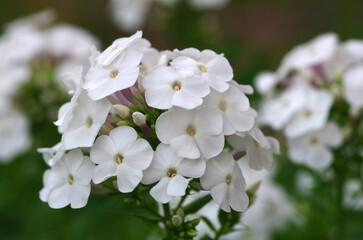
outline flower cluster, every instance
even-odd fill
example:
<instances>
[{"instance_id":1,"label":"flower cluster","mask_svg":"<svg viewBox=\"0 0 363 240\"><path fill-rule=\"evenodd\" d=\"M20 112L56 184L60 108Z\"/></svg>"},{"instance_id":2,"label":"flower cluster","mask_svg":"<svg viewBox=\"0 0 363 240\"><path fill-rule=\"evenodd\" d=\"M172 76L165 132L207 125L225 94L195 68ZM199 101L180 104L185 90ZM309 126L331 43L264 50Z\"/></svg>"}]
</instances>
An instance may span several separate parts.
<instances>
[{"instance_id":1,"label":"flower cluster","mask_svg":"<svg viewBox=\"0 0 363 240\"><path fill-rule=\"evenodd\" d=\"M94 38L84 31L69 25L63 25L49 26L54 18L54 13L50 11L45 11L38 14L15 21L7 25L3 34L0 38L0 51L2 55L0 63L0 67L2 74L0 81L0 122L2 122L0 133L0 162L4 161L8 161L18 153L25 150L30 144L28 124L28 120L18 106L24 103L16 103L15 99L19 94L19 89L31 79L35 79L46 90L39 98L48 104L51 100L49 88L43 86L47 84L51 86L51 83L43 83L51 78L45 75L44 69L55 68L55 73L57 80L66 71L70 71L70 66L75 65L83 65L86 67L88 63L89 48L97 42ZM59 84L61 90L63 86Z\"/></svg>"},{"instance_id":2,"label":"flower cluster","mask_svg":"<svg viewBox=\"0 0 363 240\"><path fill-rule=\"evenodd\" d=\"M306 164L310 168L318 170L327 169L332 163L334 158L331 149L341 146L344 140L343 131L346 136L351 135L354 127L360 125L354 123L362 117L363 95L363 41L352 40L341 43L338 42L338 38L335 34L329 33L320 36L302 45L293 48L284 58L281 65L276 72L262 72L256 79L256 85L258 90L264 97L260 118L260 122L271 127L275 130L282 130L287 139L289 156L293 162ZM353 151L360 151L358 148Z\"/></svg>"},{"instance_id":3,"label":"flower cluster","mask_svg":"<svg viewBox=\"0 0 363 240\"><path fill-rule=\"evenodd\" d=\"M115 23L120 29L128 31L133 31L141 27L144 23L149 11L150 11L153 2L157 3L163 6L170 7L176 5L181 0L110 0L109 8L111 12L113 19ZM226 5L230 0L188 0L188 2L193 8L202 10L207 9L211 9L220 8Z\"/></svg>"},{"instance_id":4,"label":"flower cluster","mask_svg":"<svg viewBox=\"0 0 363 240\"><path fill-rule=\"evenodd\" d=\"M252 94L251 86L240 85L233 81L233 69L223 54L217 54L210 50L199 51L193 48L170 51L156 51L139 31L130 37L117 39L101 53L93 50L90 59L91 68L83 75L77 71L73 71L68 77L74 84L74 94L70 102L63 105L59 111L59 118L56 124L62 136L62 141L52 148L40 150L51 169L44 174L44 187L41 193L41 199L49 203L52 208L61 208L70 204L72 208L85 207L92 185L103 186L111 181L118 191L125 194L134 192L140 186L146 187L151 196L158 202L165 204L177 197L188 195L189 191L206 190L224 211L228 212L232 209L241 212L246 210L249 204L244 176L237 162L242 156L247 155L250 167L257 170L272 168L272 153L279 153L279 144L274 138L266 137L258 127L256 111L251 108L246 94ZM228 151L228 143L233 147L234 151Z\"/></svg>"}]
</instances>

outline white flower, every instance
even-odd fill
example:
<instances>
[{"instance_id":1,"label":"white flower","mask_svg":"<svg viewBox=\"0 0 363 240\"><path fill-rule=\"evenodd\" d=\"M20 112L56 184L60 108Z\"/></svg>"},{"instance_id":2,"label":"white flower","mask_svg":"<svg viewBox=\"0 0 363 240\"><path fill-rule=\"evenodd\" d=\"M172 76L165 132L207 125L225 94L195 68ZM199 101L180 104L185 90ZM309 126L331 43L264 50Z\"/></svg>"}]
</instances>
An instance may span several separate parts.
<instances>
[{"instance_id":1,"label":"white flower","mask_svg":"<svg viewBox=\"0 0 363 240\"><path fill-rule=\"evenodd\" d=\"M65 153L65 148L64 150L63 146L61 142L57 144L50 148L38 148L37 151L43 155L43 158L48 165L50 166L54 166L56 162L62 158Z\"/></svg>"},{"instance_id":2,"label":"white flower","mask_svg":"<svg viewBox=\"0 0 363 240\"><path fill-rule=\"evenodd\" d=\"M62 142L65 149L71 149L79 147L91 147L101 127L105 122L111 107L111 105L107 99L103 99L96 101L94 101L87 96L85 92L82 92L77 100L77 104L72 108L71 120L67 121L66 127L62 136Z\"/></svg>"},{"instance_id":3,"label":"white flower","mask_svg":"<svg viewBox=\"0 0 363 240\"><path fill-rule=\"evenodd\" d=\"M44 188L41 190L40 195L41 200L48 203L51 208L62 208L70 204L72 208L81 208L86 205L90 194L91 188L90 182L91 182L94 165L87 156L83 156L81 149L76 149L71 151L67 154L52 167L51 170L46 171L43 178L44 184Z\"/></svg>"},{"instance_id":4,"label":"white flower","mask_svg":"<svg viewBox=\"0 0 363 240\"><path fill-rule=\"evenodd\" d=\"M117 176L117 184L119 191L124 193L133 191L140 182L143 176L142 171L146 169L151 163L153 156L153 151L149 143L143 139L137 139L137 133L133 128L126 126L122 126L114 129L110 132L109 136L103 135L98 138L92 148L90 154L91 160L97 164L93 176L93 181L97 184L102 182L113 176Z\"/></svg>"},{"instance_id":5,"label":"white flower","mask_svg":"<svg viewBox=\"0 0 363 240\"><path fill-rule=\"evenodd\" d=\"M88 91L88 95L91 99L96 100L106 97L114 93L114 92L128 88L132 86L136 83L139 73L139 66L143 53L139 51L133 49L129 49L121 52L122 56L117 57L113 62L108 65L97 64L89 70L85 77L85 81L82 87ZM113 53L110 53L110 55L106 55L107 57L111 56L113 58ZM102 57L103 52L98 58Z\"/></svg>"},{"instance_id":6,"label":"white flower","mask_svg":"<svg viewBox=\"0 0 363 240\"><path fill-rule=\"evenodd\" d=\"M194 48L190 48L180 51L176 51L176 54L180 56L174 59L171 63L172 66L182 70L193 70L208 82L209 86L213 88L218 92L222 92L226 91L229 87L228 82L232 80L233 76L233 70L227 59L221 54L219 55L214 52L210 50L204 50L201 52Z\"/></svg>"},{"instance_id":7,"label":"white flower","mask_svg":"<svg viewBox=\"0 0 363 240\"><path fill-rule=\"evenodd\" d=\"M329 147L338 147L342 143L343 137L341 132L337 126L333 123L329 122L323 129L318 131L312 132L300 138L288 141L289 149L289 156L293 162L299 163L303 163L307 164L311 168L319 170L326 169L332 163L333 159L332 153L330 152Z\"/></svg>"},{"instance_id":8,"label":"white flower","mask_svg":"<svg viewBox=\"0 0 363 240\"><path fill-rule=\"evenodd\" d=\"M150 193L158 202L167 203L177 196L183 196L190 180L184 177L197 178L202 176L205 171L206 164L202 158L196 159L185 159L178 157L169 145L159 144L154 154L153 160L149 168L144 171L144 175L142 181L143 184L151 184L158 182L151 190Z\"/></svg>"},{"instance_id":9,"label":"white flower","mask_svg":"<svg viewBox=\"0 0 363 240\"><path fill-rule=\"evenodd\" d=\"M311 87L306 90L306 101L299 111L295 113L294 117L290 121L287 125L284 132L287 137L291 139L299 137L305 134L310 131L315 130L321 129L326 123L331 107L333 103L333 96L329 92L322 90L316 90Z\"/></svg>"},{"instance_id":10,"label":"white flower","mask_svg":"<svg viewBox=\"0 0 363 240\"><path fill-rule=\"evenodd\" d=\"M223 152L220 155L207 161L207 164L205 173L200 179L202 187L206 190L210 190L213 198L220 206L223 211L230 212L231 208L236 211L242 212L246 210L248 206L249 202L247 194L245 193L246 189L246 183L241 170L237 163L233 158L231 154Z\"/></svg>"},{"instance_id":11,"label":"white flower","mask_svg":"<svg viewBox=\"0 0 363 240\"><path fill-rule=\"evenodd\" d=\"M73 68L69 71L64 73L62 77L63 82L69 90L68 92L69 94L73 94L81 89L81 85L83 84L83 67L81 66Z\"/></svg>"},{"instance_id":12,"label":"white flower","mask_svg":"<svg viewBox=\"0 0 363 240\"><path fill-rule=\"evenodd\" d=\"M193 159L199 158L202 156L207 159L217 155L224 149L224 137L222 132L223 126L223 121L220 112L212 107L205 106L191 110L186 110L178 108L174 108L160 115L156 122L156 134L160 141L165 144L170 144L171 148L176 152L177 156Z\"/></svg>"},{"instance_id":13,"label":"white flower","mask_svg":"<svg viewBox=\"0 0 363 240\"><path fill-rule=\"evenodd\" d=\"M148 105L159 109L170 109L173 105L187 109L192 109L203 104L203 98L210 92L209 87L205 80L191 71L179 71L171 67L157 66L143 79L142 83L145 90L145 97Z\"/></svg>"},{"instance_id":14,"label":"white flower","mask_svg":"<svg viewBox=\"0 0 363 240\"><path fill-rule=\"evenodd\" d=\"M226 6L229 1L230 0L189 0L189 3L194 7L198 9L216 9L221 8L225 6Z\"/></svg>"},{"instance_id":15,"label":"white flower","mask_svg":"<svg viewBox=\"0 0 363 240\"><path fill-rule=\"evenodd\" d=\"M306 43L298 46L292 49L284 58L280 67L278 71L278 76L286 76L290 71L294 70L298 70L318 65L323 64L331 60L337 48L338 38L335 34L331 33L321 35Z\"/></svg>"},{"instance_id":16,"label":"white flower","mask_svg":"<svg viewBox=\"0 0 363 240\"><path fill-rule=\"evenodd\" d=\"M280 130L303 105L306 100L306 95L305 88L300 85L301 84L296 84L282 93L281 95L274 99L268 99L262 107L260 117L259 115L259 120L261 124L266 124L270 126L276 130Z\"/></svg>"},{"instance_id":17,"label":"white flower","mask_svg":"<svg viewBox=\"0 0 363 240\"><path fill-rule=\"evenodd\" d=\"M344 95L348 102L356 108L359 108L363 106L363 64L359 64L355 66L350 68L344 73L343 78L343 85Z\"/></svg>"},{"instance_id":18,"label":"white flower","mask_svg":"<svg viewBox=\"0 0 363 240\"><path fill-rule=\"evenodd\" d=\"M97 57L97 63L105 66L109 65L119 57L124 58L126 53L130 51L135 53L136 54L135 52L142 53L147 50L150 45L149 41L146 40L142 38L142 31L137 31L135 34L129 37L121 38L117 39ZM139 57L134 57L137 58ZM141 59L139 62L140 63Z\"/></svg>"},{"instance_id":19,"label":"white flower","mask_svg":"<svg viewBox=\"0 0 363 240\"><path fill-rule=\"evenodd\" d=\"M262 72L257 76L255 80L255 84L257 89L261 94L265 94L271 91L276 85L279 81L279 80L278 76L274 73L270 72Z\"/></svg>"},{"instance_id":20,"label":"white flower","mask_svg":"<svg viewBox=\"0 0 363 240\"><path fill-rule=\"evenodd\" d=\"M246 152L249 162L250 167L255 170L265 169L270 171L273 166L273 158L272 154L278 154L280 150L279 143L275 138L269 137L265 137L258 127L256 122L251 131L245 134L240 134L240 136L234 135L228 138L229 144L235 149L239 151Z\"/></svg>"},{"instance_id":21,"label":"white flower","mask_svg":"<svg viewBox=\"0 0 363 240\"><path fill-rule=\"evenodd\" d=\"M250 106L248 98L245 95L237 86L231 85L227 91L221 93L211 90L210 94L204 99L204 105L213 107L221 112L223 119L223 135L231 135L238 131L242 132L247 131L251 129L253 125L255 116L256 116L254 111L250 109Z\"/></svg>"},{"instance_id":22,"label":"white flower","mask_svg":"<svg viewBox=\"0 0 363 240\"><path fill-rule=\"evenodd\" d=\"M30 139L28 131L28 121L26 117L19 113L11 111L12 112L5 112L0 114L0 162L9 162L12 158L26 150L30 144Z\"/></svg>"}]
</instances>

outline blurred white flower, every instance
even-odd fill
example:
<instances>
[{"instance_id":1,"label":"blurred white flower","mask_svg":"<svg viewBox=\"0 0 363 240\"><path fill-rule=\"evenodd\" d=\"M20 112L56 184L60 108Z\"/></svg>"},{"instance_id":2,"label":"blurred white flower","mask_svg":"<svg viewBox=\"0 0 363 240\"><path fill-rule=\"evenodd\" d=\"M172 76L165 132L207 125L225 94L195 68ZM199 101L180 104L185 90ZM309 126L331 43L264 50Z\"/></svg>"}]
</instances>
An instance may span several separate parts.
<instances>
[{"instance_id":1,"label":"blurred white flower","mask_svg":"<svg viewBox=\"0 0 363 240\"><path fill-rule=\"evenodd\" d=\"M140 182L143 176L143 172L142 171L149 167L153 157L153 151L149 143L143 139L137 139L137 133L133 128L126 126L122 126L112 130L108 136L104 135L100 136L92 147L91 149L90 156L91 160L97 164L93 176L94 183L98 184L113 176L117 176L117 184L119 191L124 193L133 191Z\"/></svg>"},{"instance_id":2,"label":"blurred white flower","mask_svg":"<svg viewBox=\"0 0 363 240\"><path fill-rule=\"evenodd\" d=\"M258 91L262 94L266 94L272 90L280 80L276 74L271 72L263 72L259 74L258 74L256 78L255 79L255 84Z\"/></svg>"},{"instance_id":3,"label":"blurred white flower","mask_svg":"<svg viewBox=\"0 0 363 240\"><path fill-rule=\"evenodd\" d=\"M232 135L237 131L244 132L249 130L253 127L255 116L255 112L251 110L248 98L245 95L237 86L231 85L227 91L221 93L211 90L210 94L204 99L204 105L213 107L221 112L223 119L223 135Z\"/></svg>"},{"instance_id":4,"label":"blurred white flower","mask_svg":"<svg viewBox=\"0 0 363 240\"><path fill-rule=\"evenodd\" d=\"M62 142L65 149L71 149L79 147L91 147L101 127L105 122L107 116L108 116L111 106L111 105L107 99L103 99L95 101L89 98L85 92L80 94L80 95L75 106L71 107L72 115L66 127L62 136Z\"/></svg>"},{"instance_id":5,"label":"blurred white flower","mask_svg":"<svg viewBox=\"0 0 363 240\"><path fill-rule=\"evenodd\" d=\"M343 87L344 95L347 100L353 107L358 108L362 107L363 105L363 63L354 66L350 68L344 73L343 78Z\"/></svg>"},{"instance_id":6,"label":"blurred white flower","mask_svg":"<svg viewBox=\"0 0 363 240\"><path fill-rule=\"evenodd\" d=\"M221 54L219 55L214 52L210 50L206 50L200 51L194 48L190 48L180 51L176 50L175 53L180 56L176 58L171 62L172 66L178 69L183 70L192 70L199 75L208 82L209 86L219 92L223 92L227 90L229 86L228 82L232 80L233 76L233 71L231 66L226 58Z\"/></svg>"},{"instance_id":7,"label":"blurred white flower","mask_svg":"<svg viewBox=\"0 0 363 240\"><path fill-rule=\"evenodd\" d=\"M341 144L343 140L343 136L341 132L336 124L329 121L324 128L320 130L314 132L310 132L304 136L290 141L288 142L289 148L289 156L291 160L297 163L304 163L308 166L312 168L317 170L321 170L325 169L330 166L333 160L333 156L328 147L337 147Z\"/></svg>"},{"instance_id":8,"label":"blurred white flower","mask_svg":"<svg viewBox=\"0 0 363 240\"><path fill-rule=\"evenodd\" d=\"M242 212L246 210L248 206L249 202L248 197L246 193L246 183L241 170L237 163L233 158L231 154L223 152L221 154L213 158L208 160L206 168L205 173L200 179L202 187L206 190L210 190L211 195L221 208L223 210L227 212L231 212L231 208L236 211Z\"/></svg>"},{"instance_id":9,"label":"blurred white flower","mask_svg":"<svg viewBox=\"0 0 363 240\"><path fill-rule=\"evenodd\" d=\"M28 119L20 113L13 111L6 112L0 113L0 163L9 162L12 158L21 153L25 151L30 145L30 139L28 127Z\"/></svg>"},{"instance_id":10,"label":"blurred white flower","mask_svg":"<svg viewBox=\"0 0 363 240\"><path fill-rule=\"evenodd\" d=\"M203 104L203 98L208 94L210 90L206 81L199 76L195 75L192 71L179 71L171 67L157 66L144 78L142 83L145 90L145 97L148 105L159 109L169 109L173 106L180 107L186 109L192 109Z\"/></svg>"},{"instance_id":11,"label":"blurred white flower","mask_svg":"<svg viewBox=\"0 0 363 240\"><path fill-rule=\"evenodd\" d=\"M199 178L204 174L206 166L205 162L202 158L196 159L185 159L178 157L169 145L159 144L154 154L153 160L149 168L144 171L144 175L142 181L143 184L151 184L158 182L151 190L150 193L158 202L165 203L169 202L175 197L184 195L189 182L193 178ZM186 179L185 177L189 177L191 179Z\"/></svg>"},{"instance_id":12,"label":"blurred white flower","mask_svg":"<svg viewBox=\"0 0 363 240\"><path fill-rule=\"evenodd\" d=\"M359 210L363 209L363 191L362 180L360 179L350 179L345 183L344 188L344 204L347 208L351 208L355 210Z\"/></svg>"},{"instance_id":13,"label":"blurred white flower","mask_svg":"<svg viewBox=\"0 0 363 240\"><path fill-rule=\"evenodd\" d=\"M41 190L40 195L41 200L48 203L51 208L62 208L70 204L71 208L81 208L86 205L90 194L91 188L90 182L91 182L94 165L87 156L83 156L81 149L75 149L66 154L61 160L57 161L55 165L51 169L46 171L43 176L44 188Z\"/></svg>"},{"instance_id":14,"label":"blurred white flower","mask_svg":"<svg viewBox=\"0 0 363 240\"><path fill-rule=\"evenodd\" d=\"M203 10L216 9L221 8L227 5L229 1L230 0L189 0L189 2L194 8Z\"/></svg>"},{"instance_id":15,"label":"blurred white flower","mask_svg":"<svg viewBox=\"0 0 363 240\"><path fill-rule=\"evenodd\" d=\"M282 77L287 75L290 71L295 70L302 70L311 67L329 62L332 58L337 48L338 38L336 34L331 33L327 33L319 36L315 38L304 44L295 47L283 58L282 63L278 71L278 75Z\"/></svg>"},{"instance_id":16,"label":"blurred white flower","mask_svg":"<svg viewBox=\"0 0 363 240\"><path fill-rule=\"evenodd\" d=\"M297 111L302 108L306 100L306 96L305 87L300 84L296 84L282 93L282 94L273 99L268 99L263 105L260 113L259 120L261 124L266 124L270 126L276 130L279 130L283 128Z\"/></svg>"},{"instance_id":17,"label":"blurred white flower","mask_svg":"<svg viewBox=\"0 0 363 240\"><path fill-rule=\"evenodd\" d=\"M223 126L223 121L222 116L219 111L211 107L204 106L190 111L179 108L174 108L160 115L156 122L155 128L157 136L162 143L166 144L170 144L171 148L176 152L177 156L186 158L195 159L199 158L202 156L207 159L218 155L224 149L224 137L222 132Z\"/></svg>"},{"instance_id":18,"label":"blurred white flower","mask_svg":"<svg viewBox=\"0 0 363 240\"><path fill-rule=\"evenodd\" d=\"M296 138L302 136L310 131L317 130L321 129L326 123L329 115L330 109L333 103L333 97L331 93L324 90L319 90L309 87L305 93L306 100L304 104L294 115L287 125L284 132L287 137L291 139Z\"/></svg>"}]
</instances>

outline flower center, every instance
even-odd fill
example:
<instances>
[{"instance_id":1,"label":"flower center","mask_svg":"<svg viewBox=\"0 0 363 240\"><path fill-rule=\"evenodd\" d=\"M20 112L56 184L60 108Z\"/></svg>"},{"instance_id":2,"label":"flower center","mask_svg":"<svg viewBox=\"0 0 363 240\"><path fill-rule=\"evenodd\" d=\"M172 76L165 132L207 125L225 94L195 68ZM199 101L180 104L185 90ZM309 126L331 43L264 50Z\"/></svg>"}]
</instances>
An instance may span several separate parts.
<instances>
[{"instance_id":1,"label":"flower center","mask_svg":"<svg viewBox=\"0 0 363 240\"><path fill-rule=\"evenodd\" d=\"M288 100L283 100L282 103L282 107L284 108L288 108L290 104Z\"/></svg>"},{"instance_id":2,"label":"flower center","mask_svg":"<svg viewBox=\"0 0 363 240\"><path fill-rule=\"evenodd\" d=\"M181 88L181 82L177 80L175 80L172 84L172 89L175 91L179 91Z\"/></svg>"},{"instance_id":3,"label":"flower center","mask_svg":"<svg viewBox=\"0 0 363 240\"><path fill-rule=\"evenodd\" d=\"M73 185L74 181L74 178L72 174L69 174L68 179L68 183L71 185Z\"/></svg>"},{"instance_id":4,"label":"flower center","mask_svg":"<svg viewBox=\"0 0 363 240\"><path fill-rule=\"evenodd\" d=\"M119 72L117 71L119 70L114 70L110 73L110 77L114 79L115 78L116 78Z\"/></svg>"},{"instance_id":5,"label":"flower center","mask_svg":"<svg viewBox=\"0 0 363 240\"><path fill-rule=\"evenodd\" d=\"M167 176L170 178L172 178L176 176L177 174L177 173L176 169L172 168L169 168L167 172Z\"/></svg>"},{"instance_id":6,"label":"flower center","mask_svg":"<svg viewBox=\"0 0 363 240\"><path fill-rule=\"evenodd\" d=\"M89 129L93 124L93 120L91 116L89 116L86 120L86 125Z\"/></svg>"},{"instance_id":7,"label":"flower center","mask_svg":"<svg viewBox=\"0 0 363 240\"><path fill-rule=\"evenodd\" d=\"M319 141L318 140L316 137L312 137L310 140L310 144L313 145L317 145Z\"/></svg>"},{"instance_id":8,"label":"flower center","mask_svg":"<svg viewBox=\"0 0 363 240\"><path fill-rule=\"evenodd\" d=\"M228 174L226 177L225 181L227 185L230 185L232 183L233 177L231 174Z\"/></svg>"},{"instance_id":9,"label":"flower center","mask_svg":"<svg viewBox=\"0 0 363 240\"><path fill-rule=\"evenodd\" d=\"M260 145L257 141L253 140L253 142L256 148L259 148L260 146Z\"/></svg>"},{"instance_id":10,"label":"flower center","mask_svg":"<svg viewBox=\"0 0 363 240\"><path fill-rule=\"evenodd\" d=\"M201 72L204 73L208 71L206 70L208 70L206 66L202 65L199 65L198 67Z\"/></svg>"},{"instance_id":11,"label":"flower center","mask_svg":"<svg viewBox=\"0 0 363 240\"><path fill-rule=\"evenodd\" d=\"M186 130L186 133L190 136L194 136L196 133L196 128L191 124L189 124Z\"/></svg>"},{"instance_id":12,"label":"flower center","mask_svg":"<svg viewBox=\"0 0 363 240\"><path fill-rule=\"evenodd\" d=\"M312 114L310 110L305 110L303 114L305 118L310 118Z\"/></svg>"},{"instance_id":13,"label":"flower center","mask_svg":"<svg viewBox=\"0 0 363 240\"><path fill-rule=\"evenodd\" d=\"M219 104L219 107L222 112L226 112L227 108L227 101L223 100L221 100Z\"/></svg>"},{"instance_id":14,"label":"flower center","mask_svg":"<svg viewBox=\"0 0 363 240\"><path fill-rule=\"evenodd\" d=\"M114 157L114 159L115 163L119 165L122 164L124 158L123 157L121 154L116 154Z\"/></svg>"}]
</instances>

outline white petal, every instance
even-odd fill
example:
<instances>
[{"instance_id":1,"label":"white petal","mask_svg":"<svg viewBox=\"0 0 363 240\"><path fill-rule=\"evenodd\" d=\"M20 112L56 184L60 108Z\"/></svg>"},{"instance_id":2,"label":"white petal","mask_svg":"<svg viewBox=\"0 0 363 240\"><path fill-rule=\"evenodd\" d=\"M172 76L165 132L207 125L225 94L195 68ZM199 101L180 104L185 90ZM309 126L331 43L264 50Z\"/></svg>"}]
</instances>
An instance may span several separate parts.
<instances>
[{"instance_id":1,"label":"white petal","mask_svg":"<svg viewBox=\"0 0 363 240\"><path fill-rule=\"evenodd\" d=\"M219 206L220 204L220 208L225 211L228 212L232 211L231 210L229 205L228 194L228 187L225 182L218 184L211 189L211 195L212 197Z\"/></svg>"},{"instance_id":2,"label":"white petal","mask_svg":"<svg viewBox=\"0 0 363 240\"><path fill-rule=\"evenodd\" d=\"M193 96L189 92L185 91L183 89L175 93L174 94L172 100L172 105L180 107L186 109L191 109L196 108L196 107L201 105L203 102L202 98Z\"/></svg>"},{"instance_id":3,"label":"white petal","mask_svg":"<svg viewBox=\"0 0 363 240\"><path fill-rule=\"evenodd\" d=\"M197 110L195 118L195 125L197 132L197 134L200 133L211 135L218 135L222 133L223 127L223 120L221 112L214 108L209 106L203 106Z\"/></svg>"},{"instance_id":4,"label":"white petal","mask_svg":"<svg viewBox=\"0 0 363 240\"><path fill-rule=\"evenodd\" d=\"M342 143L343 139L343 135L339 128L335 123L331 122L329 122L322 131L322 132L319 136L319 137L323 142L329 146L336 147L340 145Z\"/></svg>"},{"instance_id":5,"label":"white petal","mask_svg":"<svg viewBox=\"0 0 363 240\"><path fill-rule=\"evenodd\" d=\"M197 178L201 177L204 173L206 168L206 163L204 159L200 158L198 159L184 159L177 167L178 174L179 174L186 177Z\"/></svg>"},{"instance_id":6,"label":"white petal","mask_svg":"<svg viewBox=\"0 0 363 240\"><path fill-rule=\"evenodd\" d=\"M150 190L150 195L157 201L164 204L168 202L173 199L173 197L168 195L167 192L168 185L171 178L165 177L163 179Z\"/></svg>"},{"instance_id":7,"label":"white petal","mask_svg":"<svg viewBox=\"0 0 363 240\"><path fill-rule=\"evenodd\" d=\"M203 134L198 134L195 136L195 140L197 143L201 153L206 159L211 158L216 156L220 153L221 153L224 147L224 137L222 133L216 136L212 136Z\"/></svg>"},{"instance_id":8,"label":"white petal","mask_svg":"<svg viewBox=\"0 0 363 240\"><path fill-rule=\"evenodd\" d=\"M167 188L167 195L172 196L183 196L185 195L185 191L187 187L189 182L192 179L186 179L183 177L179 175L174 176L176 177L171 178Z\"/></svg>"},{"instance_id":9,"label":"white petal","mask_svg":"<svg viewBox=\"0 0 363 240\"><path fill-rule=\"evenodd\" d=\"M330 166L333 160L333 158L332 153L326 148L321 146L310 149L306 154L307 154L306 158L307 162L307 165L314 169L318 170L322 170L325 169Z\"/></svg>"},{"instance_id":10,"label":"white petal","mask_svg":"<svg viewBox=\"0 0 363 240\"><path fill-rule=\"evenodd\" d=\"M95 167L93 175L93 182L96 184L98 184L104 181L113 176L116 176L117 168L118 165L113 161L109 161L102 163Z\"/></svg>"},{"instance_id":11,"label":"white petal","mask_svg":"<svg viewBox=\"0 0 363 240\"><path fill-rule=\"evenodd\" d=\"M249 204L249 199L246 193L239 190L233 186L232 185L229 189L229 204L233 210L241 212L244 212L247 208Z\"/></svg>"},{"instance_id":12,"label":"white petal","mask_svg":"<svg viewBox=\"0 0 363 240\"><path fill-rule=\"evenodd\" d=\"M198 147L196 142L195 141L194 137L192 137L187 134L184 134L179 136L172 139L170 143L171 148L176 152L177 156L187 158L194 159L198 158L202 155L201 154Z\"/></svg>"},{"instance_id":13,"label":"white petal","mask_svg":"<svg viewBox=\"0 0 363 240\"><path fill-rule=\"evenodd\" d=\"M83 162L79 169L75 172L74 173L74 182L78 184L86 185L90 183L91 179L92 179L93 173L95 166L87 156L82 157L84 158Z\"/></svg>"},{"instance_id":14,"label":"white petal","mask_svg":"<svg viewBox=\"0 0 363 240\"><path fill-rule=\"evenodd\" d=\"M97 139L95 143L92 147L90 151L90 157L93 162L99 164L101 164L108 161L113 160L115 154L117 153L113 142L109 136L103 135L98 138Z\"/></svg>"},{"instance_id":15,"label":"white petal","mask_svg":"<svg viewBox=\"0 0 363 240\"><path fill-rule=\"evenodd\" d=\"M131 127L125 126L121 126L112 130L109 135L115 145L116 153L124 154L125 153L134 145L137 138L137 134L135 130Z\"/></svg>"},{"instance_id":16,"label":"white petal","mask_svg":"<svg viewBox=\"0 0 363 240\"><path fill-rule=\"evenodd\" d=\"M126 163L133 168L140 170L145 170L150 164L153 157L153 151L149 143L144 139L138 139L135 143L124 155L124 162Z\"/></svg>"},{"instance_id":17,"label":"white petal","mask_svg":"<svg viewBox=\"0 0 363 240\"><path fill-rule=\"evenodd\" d=\"M182 135L186 133L185 125L188 124L188 120L191 122L192 118L182 116L182 113L180 113L179 109L177 110L174 109L166 112L160 115L156 122L156 125L155 125L157 137L159 138L162 143L169 144L173 138Z\"/></svg>"},{"instance_id":18,"label":"white petal","mask_svg":"<svg viewBox=\"0 0 363 240\"><path fill-rule=\"evenodd\" d=\"M142 178L142 171L140 170L135 169L127 165L127 163L123 163L117 167L117 182L118 188L120 192L125 193L132 192L137 186L140 182Z\"/></svg>"},{"instance_id":19,"label":"white petal","mask_svg":"<svg viewBox=\"0 0 363 240\"><path fill-rule=\"evenodd\" d=\"M78 209L76 208L81 208L85 206L87 204L88 200L91 190L91 185L89 184L87 185L73 184L70 189L70 200L71 208Z\"/></svg>"},{"instance_id":20,"label":"white petal","mask_svg":"<svg viewBox=\"0 0 363 240\"><path fill-rule=\"evenodd\" d=\"M66 154L64 158L64 161L66 165L69 172L72 173L76 172L81 166L83 162L83 154L81 150L82 149L75 149Z\"/></svg>"},{"instance_id":21,"label":"white petal","mask_svg":"<svg viewBox=\"0 0 363 240\"><path fill-rule=\"evenodd\" d=\"M62 208L66 206L70 203L70 189L69 185L66 184L62 186L53 190L50 194L49 196L48 203L51 208L56 208L54 209Z\"/></svg>"}]
</instances>

